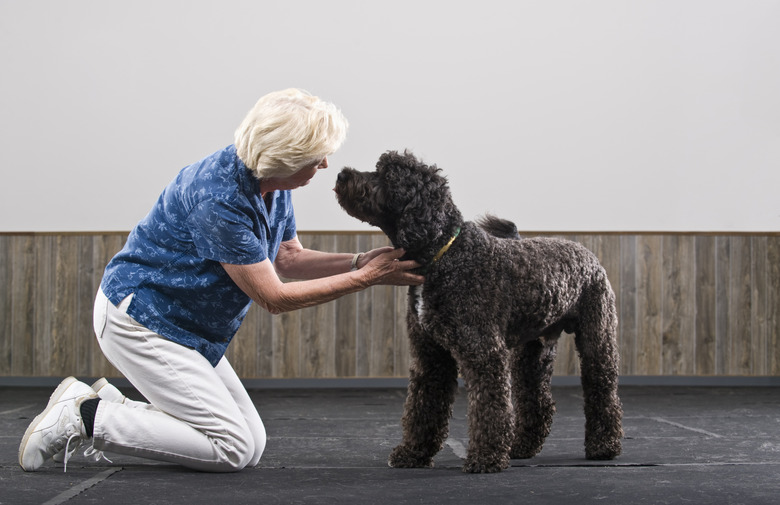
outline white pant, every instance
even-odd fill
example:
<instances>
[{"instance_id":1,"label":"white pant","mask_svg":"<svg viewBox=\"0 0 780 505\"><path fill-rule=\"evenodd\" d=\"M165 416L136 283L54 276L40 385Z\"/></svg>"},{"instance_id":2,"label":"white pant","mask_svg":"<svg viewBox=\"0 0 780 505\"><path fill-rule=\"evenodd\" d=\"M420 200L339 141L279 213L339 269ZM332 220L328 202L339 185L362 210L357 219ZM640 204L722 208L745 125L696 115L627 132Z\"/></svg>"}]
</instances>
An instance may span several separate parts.
<instances>
[{"instance_id":1,"label":"white pant","mask_svg":"<svg viewBox=\"0 0 780 505\"><path fill-rule=\"evenodd\" d=\"M134 402L121 403L100 402L95 419L93 444L95 449L176 463L201 471L230 472L257 464L265 448L266 436L264 425L248 394L224 356L215 368L197 351L173 342L147 329L125 313L132 297L127 298L116 308L100 290L97 295L94 310L94 325L99 344L106 357L150 403Z\"/></svg>"}]
</instances>

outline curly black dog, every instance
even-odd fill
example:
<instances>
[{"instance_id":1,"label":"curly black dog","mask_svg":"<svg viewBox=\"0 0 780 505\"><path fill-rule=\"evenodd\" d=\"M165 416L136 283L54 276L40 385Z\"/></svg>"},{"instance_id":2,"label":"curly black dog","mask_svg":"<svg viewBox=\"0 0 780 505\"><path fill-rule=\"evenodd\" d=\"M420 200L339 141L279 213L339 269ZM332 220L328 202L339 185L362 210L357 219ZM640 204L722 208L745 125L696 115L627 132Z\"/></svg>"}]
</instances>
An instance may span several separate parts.
<instances>
[{"instance_id":1,"label":"curly black dog","mask_svg":"<svg viewBox=\"0 0 780 505\"><path fill-rule=\"evenodd\" d=\"M549 433L555 408L550 386L557 341L563 331L574 333L581 364L581 378L585 402L585 452L588 459L608 460L621 454L622 409L618 394L618 354L616 340L617 319L614 295L605 272L593 253L578 243L551 238L520 239L513 224L490 216L477 224L465 221L452 200L447 182L435 165L429 167L407 153L389 152L381 156L374 172L361 172L346 167L339 173L335 190L339 202L348 214L381 229L396 247L405 249L407 257L423 265L425 284L409 289L408 323L412 358L409 387L404 409L402 443L393 450L388 461L391 467L429 467L447 437L459 369L468 390L469 443L464 472L497 472L508 467L510 458L530 458L538 453Z\"/></svg>"}]
</instances>

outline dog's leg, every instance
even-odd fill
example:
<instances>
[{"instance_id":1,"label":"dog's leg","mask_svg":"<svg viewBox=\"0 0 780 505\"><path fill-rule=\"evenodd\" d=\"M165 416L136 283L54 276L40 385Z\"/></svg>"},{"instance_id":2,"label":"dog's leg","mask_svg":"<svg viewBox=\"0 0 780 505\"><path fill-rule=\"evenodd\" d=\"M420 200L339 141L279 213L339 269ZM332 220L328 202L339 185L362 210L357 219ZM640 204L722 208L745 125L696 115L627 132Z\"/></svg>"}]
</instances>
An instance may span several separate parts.
<instances>
[{"instance_id":1,"label":"dog's leg","mask_svg":"<svg viewBox=\"0 0 780 505\"><path fill-rule=\"evenodd\" d=\"M583 296L580 309L581 316L576 334L575 343L581 359L581 378L585 402L586 431L585 438L586 458L596 460L605 460L612 459L621 453L622 425L622 407L618 395L619 355L617 345L617 319L614 295L604 274Z\"/></svg>"},{"instance_id":2,"label":"dog's leg","mask_svg":"<svg viewBox=\"0 0 780 505\"><path fill-rule=\"evenodd\" d=\"M452 355L423 332L419 324L415 324L410 329L410 348L412 360L409 383L402 421L403 435L402 443L391 452L389 459L389 466L400 468L429 467L433 466L433 457L442 447L448 435L449 419L452 414L452 406L457 388L457 365Z\"/></svg>"},{"instance_id":3,"label":"dog's leg","mask_svg":"<svg viewBox=\"0 0 780 505\"><path fill-rule=\"evenodd\" d=\"M499 472L509 466L509 454L512 442L513 413L511 407L511 394L508 359L508 351L497 337L483 340L491 345L479 350L479 355L460 353L457 357L468 391L468 406L469 446L463 471L470 473L488 473ZM473 342L477 339L472 336L460 340Z\"/></svg>"},{"instance_id":4,"label":"dog's leg","mask_svg":"<svg viewBox=\"0 0 780 505\"><path fill-rule=\"evenodd\" d=\"M538 339L526 343L514 349L511 365L513 403L515 411L515 434L510 456L517 459L531 458L540 452L544 442L550 431L555 411L555 403L552 397L550 385L556 351L557 339Z\"/></svg>"}]
</instances>

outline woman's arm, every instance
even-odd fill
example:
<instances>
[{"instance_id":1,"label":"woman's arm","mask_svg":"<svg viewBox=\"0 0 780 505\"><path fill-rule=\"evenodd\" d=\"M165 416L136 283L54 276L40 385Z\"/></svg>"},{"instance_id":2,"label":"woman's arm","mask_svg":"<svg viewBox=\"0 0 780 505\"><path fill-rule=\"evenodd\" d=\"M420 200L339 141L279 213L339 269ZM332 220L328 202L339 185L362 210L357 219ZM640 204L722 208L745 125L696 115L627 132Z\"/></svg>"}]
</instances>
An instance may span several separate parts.
<instances>
[{"instance_id":1,"label":"woman's arm","mask_svg":"<svg viewBox=\"0 0 780 505\"><path fill-rule=\"evenodd\" d=\"M352 266L354 254L334 253L327 253L303 248L297 237L282 243L276 257L274 264L277 273L283 277L290 279L316 279L349 272ZM393 247L384 247L361 254L356 267L361 268L367 264L374 258L384 253L392 251Z\"/></svg>"},{"instance_id":2,"label":"woman's arm","mask_svg":"<svg viewBox=\"0 0 780 505\"><path fill-rule=\"evenodd\" d=\"M235 265L223 263L223 267L238 287L260 305L270 312L275 314L321 304L374 285L382 284L393 285L420 285L425 278L408 271L420 267L415 261L397 261L405 252L399 248L379 255L359 270L299 282L283 283L279 278L274 267L269 260L249 265ZM321 272L335 267L337 258L326 258L326 265L321 269L313 268L309 265L305 270ZM345 266L342 261L341 271L349 270L349 263ZM352 255L343 255L349 257L350 264Z\"/></svg>"}]
</instances>

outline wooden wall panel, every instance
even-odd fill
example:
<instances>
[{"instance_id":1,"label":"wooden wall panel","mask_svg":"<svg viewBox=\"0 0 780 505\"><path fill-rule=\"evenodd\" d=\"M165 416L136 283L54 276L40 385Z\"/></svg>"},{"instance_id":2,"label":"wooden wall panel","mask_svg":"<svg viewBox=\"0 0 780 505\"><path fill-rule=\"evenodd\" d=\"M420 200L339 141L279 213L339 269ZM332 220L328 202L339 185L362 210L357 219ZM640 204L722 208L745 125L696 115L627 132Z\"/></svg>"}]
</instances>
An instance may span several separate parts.
<instances>
[{"instance_id":1,"label":"wooden wall panel","mask_svg":"<svg viewBox=\"0 0 780 505\"><path fill-rule=\"evenodd\" d=\"M727 362L727 375L743 375L750 373L751 363L751 334L752 328L751 311L751 292L750 237L730 237L729 298L729 308L730 316L728 330L728 344L727 351L729 355Z\"/></svg>"},{"instance_id":2,"label":"wooden wall panel","mask_svg":"<svg viewBox=\"0 0 780 505\"><path fill-rule=\"evenodd\" d=\"M582 243L599 257L607 272L618 302L621 373L625 375L780 375L780 234L655 234L578 233L563 236ZM119 233L88 234L0 234L0 333L0 376L115 376L119 374L103 357L92 329L92 305L105 265L124 243L127 234ZM407 377L410 359L405 323L406 289L379 286L321 306L275 316L253 305L226 355L242 378L264 378ZM301 241L309 248L337 252L364 251L389 244L380 233L301 233ZM558 375L579 375L578 359L572 336L562 336L554 372Z\"/></svg>"},{"instance_id":3,"label":"wooden wall panel","mask_svg":"<svg viewBox=\"0 0 780 505\"><path fill-rule=\"evenodd\" d=\"M663 325L661 349L662 375L693 375L695 371L695 336L695 313L696 309L695 284L695 259L694 236L663 236L662 257L663 272L661 301Z\"/></svg>"},{"instance_id":4,"label":"wooden wall panel","mask_svg":"<svg viewBox=\"0 0 780 505\"><path fill-rule=\"evenodd\" d=\"M767 237L750 237L751 255L750 261L751 269L750 283L751 295L751 341L750 360L751 374L760 375L768 375L769 368L768 327L767 314L768 310L767 303L768 269L767 258L768 248Z\"/></svg>"},{"instance_id":5,"label":"wooden wall panel","mask_svg":"<svg viewBox=\"0 0 780 505\"><path fill-rule=\"evenodd\" d=\"M767 315L767 333L768 375L780 375L780 237L776 236L767 237L767 297Z\"/></svg>"},{"instance_id":6,"label":"wooden wall panel","mask_svg":"<svg viewBox=\"0 0 780 505\"><path fill-rule=\"evenodd\" d=\"M52 356L53 339L51 338L52 316L51 296L54 286L53 260L55 236L44 236L38 241L34 250L34 262L36 269L32 280L34 297L33 304L31 308L34 316L33 349L34 349L32 374L39 376L45 376L56 375L51 369L52 363L56 362L56 358Z\"/></svg>"},{"instance_id":7,"label":"wooden wall panel","mask_svg":"<svg viewBox=\"0 0 780 505\"><path fill-rule=\"evenodd\" d=\"M728 360L730 354L728 346L730 330L730 321L733 317L730 311L731 307L730 300L730 263L731 242L729 236L721 236L716 239L715 257L716 265L715 277L716 289L716 313L715 317L716 327L716 345L714 358L716 363L715 375L729 375Z\"/></svg>"},{"instance_id":8,"label":"wooden wall panel","mask_svg":"<svg viewBox=\"0 0 780 505\"><path fill-rule=\"evenodd\" d=\"M74 367L68 373L78 376L85 376L91 373L91 356L97 340L94 335L92 311L94 306L93 300L97 290L95 268L93 261L94 251L94 244L93 237L87 236L77 236L76 251L76 290L74 294L76 299L74 336L77 359ZM102 269L98 268L102 274Z\"/></svg>"},{"instance_id":9,"label":"wooden wall panel","mask_svg":"<svg viewBox=\"0 0 780 505\"><path fill-rule=\"evenodd\" d=\"M714 375L716 371L716 356L717 351L716 334L717 295L716 290L716 238L711 236L698 236L694 238L695 259L694 286L695 290L694 339L694 375Z\"/></svg>"},{"instance_id":10,"label":"wooden wall panel","mask_svg":"<svg viewBox=\"0 0 780 505\"><path fill-rule=\"evenodd\" d=\"M637 237L633 235L620 236L620 285L618 290L620 302L618 309L618 346L621 354L620 371L622 375L636 374L637 368L638 330L637 275Z\"/></svg>"},{"instance_id":11,"label":"wooden wall panel","mask_svg":"<svg viewBox=\"0 0 780 505\"><path fill-rule=\"evenodd\" d=\"M334 326L335 338L334 354L334 377L356 377L357 369L357 315L358 299L356 294L352 294L335 301ZM358 251L357 239L355 235L338 236L335 252L353 252Z\"/></svg>"},{"instance_id":12,"label":"wooden wall panel","mask_svg":"<svg viewBox=\"0 0 780 505\"><path fill-rule=\"evenodd\" d=\"M637 238L637 252L636 267L637 271L636 304L640 308L637 320L636 359L636 372L642 375L660 375L662 371L661 361L662 341L662 313L661 308L662 286L662 237L655 235L642 235Z\"/></svg>"},{"instance_id":13,"label":"wooden wall panel","mask_svg":"<svg viewBox=\"0 0 780 505\"><path fill-rule=\"evenodd\" d=\"M11 298L11 314L5 316L11 319L12 359L12 366L11 375L34 375L33 365L35 324L34 302L36 265L35 260L35 238L30 236L11 236L10 257L5 260L11 262L10 294Z\"/></svg>"},{"instance_id":14,"label":"wooden wall panel","mask_svg":"<svg viewBox=\"0 0 780 505\"><path fill-rule=\"evenodd\" d=\"M0 375L10 375L12 372L13 350L12 317L12 303L13 299L11 287L12 272L11 249L12 237L6 236L0 236L0 258L6 258L0 265L0 314L6 315L0 319Z\"/></svg>"}]
</instances>

